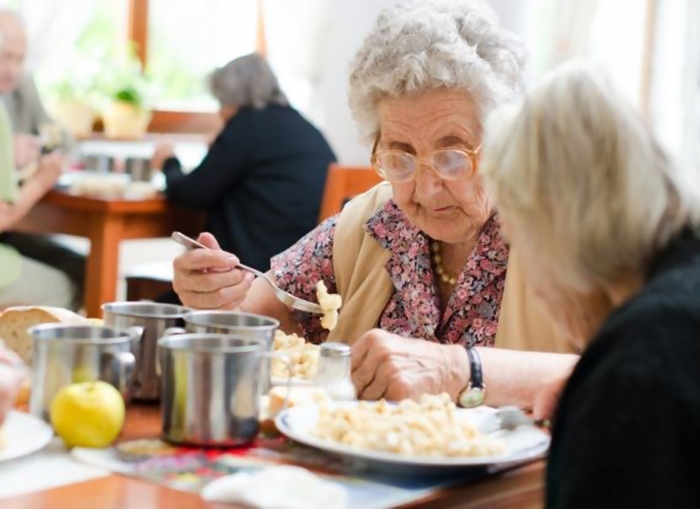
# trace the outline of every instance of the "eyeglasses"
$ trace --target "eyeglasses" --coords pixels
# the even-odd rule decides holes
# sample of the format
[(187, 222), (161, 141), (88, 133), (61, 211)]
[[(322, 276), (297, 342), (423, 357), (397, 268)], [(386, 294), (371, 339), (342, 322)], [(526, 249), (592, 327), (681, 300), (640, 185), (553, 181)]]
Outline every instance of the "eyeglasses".
[(393, 183), (402, 183), (414, 180), (417, 168), (423, 164), (428, 166), (441, 178), (447, 180), (459, 180), (468, 178), (473, 174), (478, 165), (478, 155), (481, 149), (481, 145), (474, 149), (437, 149), (429, 157), (421, 158), (400, 150), (391, 150), (376, 152), (380, 140), (378, 136), (372, 149), (371, 162), (374, 169), (383, 179)]

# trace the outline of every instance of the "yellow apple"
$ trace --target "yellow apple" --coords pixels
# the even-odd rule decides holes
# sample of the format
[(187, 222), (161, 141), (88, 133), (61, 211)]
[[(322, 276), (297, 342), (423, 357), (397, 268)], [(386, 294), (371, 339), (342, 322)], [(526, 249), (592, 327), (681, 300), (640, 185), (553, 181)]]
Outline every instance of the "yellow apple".
[(50, 413), (50, 419), (55, 431), (69, 447), (80, 447), (101, 448), (109, 446), (119, 434), (123, 426), (125, 414), (125, 406), (123, 398), (117, 389), (108, 383), (100, 381), (77, 383), (66, 386), (57, 393), (52, 403)]

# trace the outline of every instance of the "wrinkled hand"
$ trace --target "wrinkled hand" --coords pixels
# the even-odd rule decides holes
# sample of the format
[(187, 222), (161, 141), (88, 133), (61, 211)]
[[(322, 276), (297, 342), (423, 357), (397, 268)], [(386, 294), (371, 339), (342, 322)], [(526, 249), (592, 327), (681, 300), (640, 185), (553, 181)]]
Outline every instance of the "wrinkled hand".
[(469, 369), (459, 364), (461, 357), (453, 354), (454, 345), (443, 345), (423, 340), (404, 338), (375, 328), (359, 338), (351, 347), (352, 363), (352, 379), (360, 398), (368, 400), (386, 399), (392, 401), (396, 401), (408, 398), (416, 399), (424, 394), (438, 394), (446, 391), (454, 398), (466, 384)]
[(157, 146), (151, 159), (151, 168), (161, 170), (166, 160), (172, 157), (175, 157), (174, 147), (172, 143), (168, 142), (160, 142)]
[(21, 386), (26, 376), (26, 371), (20, 358), (12, 352), (0, 346), (0, 425), (2, 425), (9, 412), (13, 407)]
[(14, 140), (13, 138), (15, 164), (18, 169), (23, 168), (29, 164), (39, 159), (41, 150), (41, 142), (39, 138), (32, 135), (19, 133), (14, 135)]
[(221, 250), (216, 240), (211, 234), (202, 233), (197, 240), (211, 250), (198, 249), (186, 252), (176, 258), (173, 263), (174, 271), (173, 287), (184, 305), (196, 309), (237, 309), (244, 300), (254, 279), (252, 274), (235, 268), (239, 263), (238, 258), (231, 254)]

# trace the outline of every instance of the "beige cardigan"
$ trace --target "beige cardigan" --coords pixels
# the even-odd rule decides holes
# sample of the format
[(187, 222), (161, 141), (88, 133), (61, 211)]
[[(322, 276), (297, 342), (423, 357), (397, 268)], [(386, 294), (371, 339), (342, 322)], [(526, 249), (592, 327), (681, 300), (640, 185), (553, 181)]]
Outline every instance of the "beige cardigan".
[[(363, 226), (392, 196), (390, 184), (382, 183), (348, 203), (340, 215), (336, 226), (333, 247), (334, 269), (338, 291), (344, 300), (337, 327), (329, 334), (328, 341), (338, 341), (351, 344), (363, 333), (377, 326), (381, 315), (395, 289), (384, 266), (391, 255), (364, 230)], [(574, 352), (574, 347), (559, 334), (534, 295), (528, 291), (516, 254), (511, 249), (496, 339), (496, 347), (523, 350), (568, 353)]]

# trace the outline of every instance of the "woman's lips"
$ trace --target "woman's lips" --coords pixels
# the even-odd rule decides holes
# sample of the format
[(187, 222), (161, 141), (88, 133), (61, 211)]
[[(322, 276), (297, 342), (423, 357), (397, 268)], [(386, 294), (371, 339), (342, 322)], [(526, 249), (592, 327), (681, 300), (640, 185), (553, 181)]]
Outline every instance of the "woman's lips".
[(434, 214), (442, 214), (447, 213), (452, 211), (454, 207), (452, 206), (447, 206), (443, 207), (433, 208), (432, 210)]

